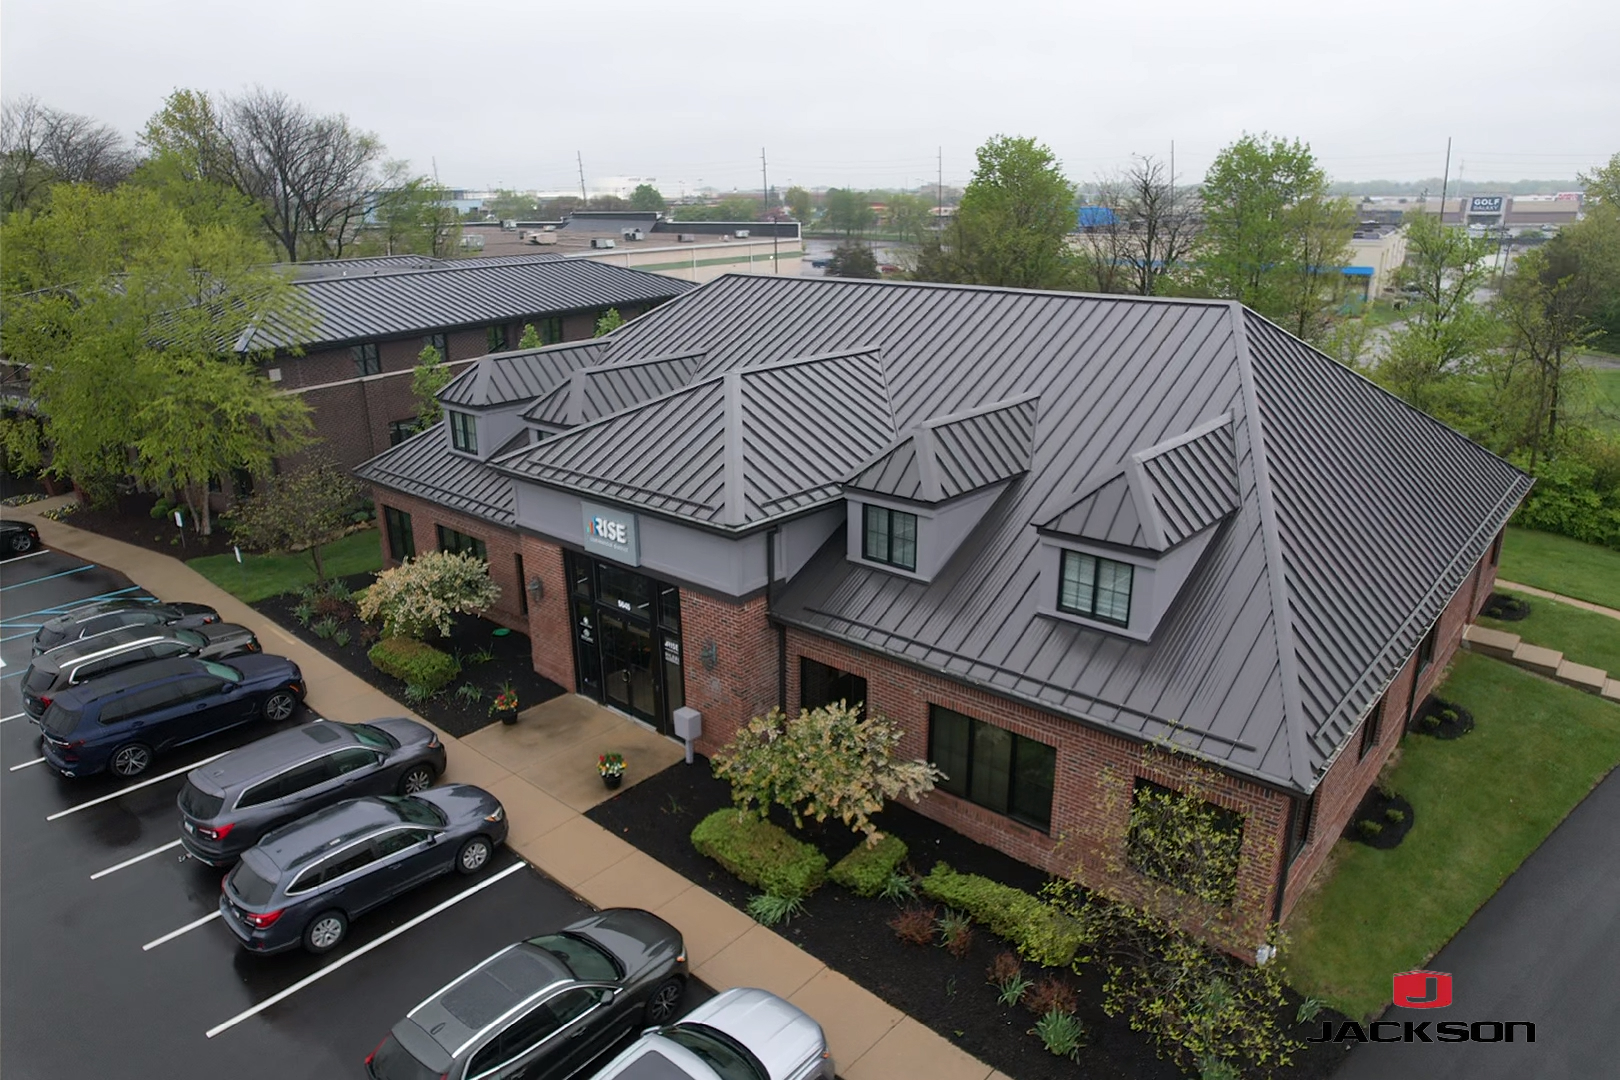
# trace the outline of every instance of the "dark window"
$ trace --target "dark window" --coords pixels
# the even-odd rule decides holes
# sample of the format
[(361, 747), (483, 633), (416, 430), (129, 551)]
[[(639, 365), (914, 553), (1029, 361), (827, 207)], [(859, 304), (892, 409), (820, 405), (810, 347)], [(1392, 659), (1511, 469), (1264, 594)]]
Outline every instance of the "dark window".
[(486, 337), (487, 349), (491, 353), (502, 351), (507, 348), (508, 327), (503, 324), (498, 324), (487, 327)]
[(1127, 845), (1128, 859), (1139, 872), (1165, 882), (1179, 890), (1227, 904), (1235, 897), (1237, 869), (1241, 850), (1243, 816), (1204, 800), (1189, 808), (1184, 794), (1139, 777), (1134, 785)]
[(598, 994), (591, 990), (581, 988), (568, 990), (552, 999), (548, 1004), (560, 1026), (565, 1026), (575, 1021), (591, 1010), (599, 1001)]
[(438, 524), (437, 530), (439, 549), (444, 552), (469, 554), (487, 562), (487, 551), (484, 541)]
[(529, 610), (529, 600), (528, 585), (525, 575), (522, 556), (521, 552), (515, 552), (514, 557), (520, 609), (520, 614), (527, 615)]
[(659, 603), (660, 607), (659, 618), (660, 623), (663, 627), (678, 632), (680, 628), (680, 598), (679, 589), (673, 586), (664, 586), (659, 589)]
[(1438, 628), (1438, 622), (1429, 629), (1429, 630), (1420, 644), (1418, 652), (1418, 670), (1420, 674), (1433, 664)]
[(447, 334), (441, 332), (423, 336), (423, 349), (430, 347), (436, 350), (441, 360), (449, 360), (448, 339)]
[(1060, 611), (1121, 625), (1128, 625), (1134, 568), (1129, 564), (1074, 551), (1064, 551), (1062, 555), (1059, 595), (1057, 605)]
[(424, 829), (399, 829), (383, 834), (376, 842), (379, 858), (385, 858), (391, 855), (427, 841), (434, 834)]
[(554, 316), (537, 320), (534, 324), (542, 345), (547, 345), (559, 343), (563, 340), (563, 319), (559, 316)]
[(418, 418), (412, 417), (406, 419), (396, 420), (388, 422), (389, 446), (395, 446), (401, 443), (417, 432)]
[(230, 875), (231, 887), (245, 904), (256, 905), (267, 903), (274, 892), (275, 882), (258, 874), (247, 862), (240, 862)]
[(332, 881), (347, 874), (360, 870), (374, 863), (379, 856), (372, 842), (366, 841), (331, 857), (322, 868), (321, 879), (323, 883)]
[(415, 557), (414, 536), (411, 515), (391, 507), (384, 506), (384, 513), (390, 556), (397, 561)]
[(333, 778), (337, 773), (332, 756), (328, 755), (298, 765), (247, 790), (238, 802), (239, 807), (249, 807), (259, 805), (301, 793)]
[(1291, 862), (1307, 845), (1311, 827), (1314, 808), (1314, 799), (1308, 798), (1292, 800), (1290, 822), (1289, 858)]
[(867, 682), (863, 677), (834, 668), (806, 657), (801, 657), (800, 694), (801, 709), (808, 710), (842, 701), (851, 706), (864, 705), (867, 697)]
[(493, 1070), (500, 1065), (513, 1060), (557, 1032), (563, 1024), (552, 1006), (563, 997), (573, 994), (589, 994), (585, 990), (567, 991), (551, 1003), (543, 1003), (513, 1022), (475, 1056), (468, 1068), (467, 1077), (477, 1077)]
[(477, 436), (475, 418), (468, 413), (449, 410), (448, 415), (453, 447), (458, 450), (473, 454), (478, 452)]
[(381, 366), (378, 345), (374, 342), (353, 346), (351, 350), (358, 375), (363, 376), (378, 375), (381, 371)]
[(330, 756), (336, 775), (340, 776), (376, 764), (379, 756), (369, 749), (354, 747), (341, 750)]
[(606, 563), (598, 563), (598, 585), (600, 602), (648, 619), (652, 619), (652, 581), (644, 575)]
[(589, 599), (593, 596), (591, 565), (591, 560), (587, 558), (569, 555), (569, 565), (574, 595), (583, 599)]
[(916, 566), (917, 518), (915, 514), (867, 504), (863, 508), (863, 558), (914, 572)]
[(1369, 751), (1378, 744), (1380, 726), (1386, 699), (1381, 699), (1371, 711), (1363, 724), (1361, 740), (1359, 747), (1358, 760), (1365, 757)]
[(937, 705), (930, 705), (929, 757), (946, 775), (937, 785), (943, 790), (1045, 831), (1050, 827), (1055, 768), (1055, 748)]

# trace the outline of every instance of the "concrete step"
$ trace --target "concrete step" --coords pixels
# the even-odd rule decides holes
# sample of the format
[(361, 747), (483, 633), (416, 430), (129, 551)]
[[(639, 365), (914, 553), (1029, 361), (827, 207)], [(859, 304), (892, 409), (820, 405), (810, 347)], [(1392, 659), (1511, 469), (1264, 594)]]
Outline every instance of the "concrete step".
[(1566, 659), (1559, 665), (1555, 677), (1559, 681), (1589, 693), (1602, 694), (1609, 677), (1603, 669), (1575, 663)]
[(1553, 678), (1557, 677), (1560, 665), (1564, 662), (1562, 653), (1555, 650), (1522, 642), (1514, 649), (1511, 660), (1516, 664), (1539, 674)]
[(1514, 654), (1522, 639), (1517, 635), (1508, 632), (1468, 623), (1464, 628), (1463, 639), (1464, 647), (1472, 651), (1510, 662), (1514, 659)]
[(1609, 678), (1604, 685), (1601, 695), (1605, 699), (1620, 703), (1620, 679)]

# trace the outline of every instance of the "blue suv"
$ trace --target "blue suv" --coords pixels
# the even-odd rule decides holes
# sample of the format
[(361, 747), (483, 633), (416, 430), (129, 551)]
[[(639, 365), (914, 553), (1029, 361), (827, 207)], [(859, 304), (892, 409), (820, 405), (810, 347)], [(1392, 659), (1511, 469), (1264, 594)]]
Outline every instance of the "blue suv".
[(144, 663), (87, 682), (57, 695), (40, 719), (43, 756), (63, 776), (79, 777), (107, 770), (127, 779), (144, 773), (158, 754), (257, 719), (280, 722), (291, 718), (305, 690), (299, 666), (285, 657), (252, 654), (221, 662), (188, 657)]

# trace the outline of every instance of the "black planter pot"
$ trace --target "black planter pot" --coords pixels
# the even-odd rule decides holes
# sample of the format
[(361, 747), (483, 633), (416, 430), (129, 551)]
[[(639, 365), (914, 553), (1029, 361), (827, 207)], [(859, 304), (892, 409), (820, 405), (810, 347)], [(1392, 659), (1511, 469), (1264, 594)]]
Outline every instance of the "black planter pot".
[(616, 789), (620, 787), (622, 780), (622, 774), (616, 775), (603, 775), (602, 779), (606, 788), (610, 789)]
[(518, 717), (518, 710), (513, 709), (511, 710), (496, 710), (496, 714), (504, 725), (512, 725), (516, 724)]

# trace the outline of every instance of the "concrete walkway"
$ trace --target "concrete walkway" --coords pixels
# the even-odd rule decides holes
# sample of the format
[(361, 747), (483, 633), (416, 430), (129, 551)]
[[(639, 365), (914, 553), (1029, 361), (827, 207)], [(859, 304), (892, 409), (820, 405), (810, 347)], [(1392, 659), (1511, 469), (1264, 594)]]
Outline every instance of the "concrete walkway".
[[(448, 754), (447, 780), (482, 785), (503, 801), (510, 821), (509, 846), (545, 874), (596, 907), (635, 906), (655, 912), (683, 931), (694, 975), (718, 990), (739, 986), (761, 987), (795, 1002), (822, 1023), (841, 1077), (847, 1080), (885, 1080), (916, 1075), (935, 1080), (1009, 1080), (741, 912), (583, 816), (582, 812), (609, 796), (593, 767), (598, 753), (617, 749), (627, 760), (625, 783), (631, 784), (683, 759), (679, 745), (578, 695), (567, 695), (525, 711), (515, 726), (493, 725), (460, 740), (441, 732)], [(268, 651), (293, 658), (306, 676), (309, 706), (327, 718), (352, 722), (393, 714), (423, 719), (173, 558), (40, 517), (44, 510), (72, 501), (70, 496), (5, 509), (6, 516), (34, 520), (46, 545), (121, 572), (161, 599), (194, 601), (214, 606), (226, 620), (252, 627)]]
[(1549, 599), (1620, 620), (1620, 610), (1523, 584), (1505, 580), (1499, 578), (1495, 583), (1498, 588), (1511, 590), (1542, 598)]

